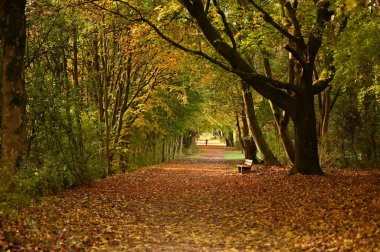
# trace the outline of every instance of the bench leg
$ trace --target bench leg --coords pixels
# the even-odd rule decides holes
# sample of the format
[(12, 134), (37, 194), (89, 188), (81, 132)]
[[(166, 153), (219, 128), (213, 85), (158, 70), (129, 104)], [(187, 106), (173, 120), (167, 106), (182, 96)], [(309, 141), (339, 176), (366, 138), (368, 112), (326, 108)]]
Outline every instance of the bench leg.
[(242, 167), (241, 172), (243, 174), (247, 174), (251, 172), (251, 167)]

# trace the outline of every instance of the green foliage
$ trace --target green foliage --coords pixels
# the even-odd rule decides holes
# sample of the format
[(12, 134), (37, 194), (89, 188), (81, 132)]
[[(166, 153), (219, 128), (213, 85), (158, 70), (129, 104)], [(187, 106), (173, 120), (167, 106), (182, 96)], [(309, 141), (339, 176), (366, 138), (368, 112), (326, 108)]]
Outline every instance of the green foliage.
[(380, 22), (376, 15), (372, 16), (367, 13), (360, 13), (355, 12), (350, 20), (349, 20), (346, 28), (340, 37), (336, 46), (334, 58), (336, 70), (335, 82), (343, 84), (348, 84), (366, 88), (367, 91), (374, 92), (378, 87), (379, 80), (380, 50)]
[[(77, 1), (66, 2), (51, 0), (30, 2), (27, 8), (28, 24), (28, 39), (26, 61), (26, 78), (28, 98), (27, 115), (28, 145), (23, 168), (18, 175), (16, 194), (8, 194), (9, 201), (22, 201), (29, 197), (37, 197), (54, 193), (63, 189), (89, 183), (93, 180), (105, 176), (107, 156), (111, 161), (112, 171), (119, 172), (172, 159), (181, 155), (194, 152), (195, 140), (200, 133), (215, 130), (227, 135), (235, 130), (236, 114), (240, 115), (242, 108), (240, 81), (236, 76), (221, 70), (198, 58), (184, 54), (163, 43), (145, 25), (129, 21), (136, 14), (123, 4), (116, 4), (111, 1), (102, 1), (103, 6), (128, 15), (124, 19), (89, 5), (76, 5)], [(379, 116), (380, 92), (380, 23), (377, 12), (364, 7), (355, 0), (349, 0), (345, 9), (340, 1), (335, 2), (336, 12), (335, 19), (329, 23), (330, 30), (324, 34), (324, 43), (319, 56), (317, 70), (321, 70), (331, 50), (334, 56), (335, 78), (331, 86), (332, 99), (336, 94), (338, 98), (332, 112), (329, 136), (320, 140), (321, 163), (327, 166), (375, 165), (380, 163), (380, 120)], [(259, 73), (264, 73), (263, 56), (270, 60), (274, 78), (283, 81), (288, 79), (287, 67), (288, 52), (283, 49), (285, 38), (265, 23), (262, 16), (241, 1), (225, 1), (221, 6), (225, 12), (231, 29), (238, 44), (238, 50)], [(187, 13), (181, 9), (179, 3), (171, 1), (130, 1), (172, 38), (181, 38), (181, 42), (189, 48), (203, 52), (223, 62), (203, 39), (202, 35)], [(268, 101), (255, 94), (255, 106), (257, 117), (270, 148), (283, 163), (287, 161)], [(300, 1), (296, 16), (302, 21), (302, 31), (307, 38), (315, 18), (313, 2)], [(290, 28), (280, 5), (267, 2), (264, 7), (273, 18), (286, 29)], [(230, 43), (222, 21), (215, 8), (211, 8), (209, 16), (221, 34)], [(342, 33), (335, 34), (334, 26), (338, 26), (347, 15), (348, 22)], [(104, 119), (105, 113), (109, 116), (109, 132), (106, 132)], [(124, 114), (119, 112), (125, 99), (128, 108)], [(77, 51), (77, 74), (75, 70), (74, 54)], [(106, 153), (105, 144), (108, 140), (111, 153)], [(123, 121), (118, 132), (118, 120)]]
[(379, 107), (380, 95), (380, 77), (379, 73), (380, 67), (380, 23), (377, 12), (371, 14), (368, 10), (358, 7), (349, 12), (350, 18), (344, 31), (339, 38), (334, 51), (336, 74), (334, 81), (334, 85), (341, 90), (341, 94), (338, 100), (332, 120), (333, 124), (332, 134), (327, 141), (339, 143), (334, 147), (341, 152), (338, 155), (338, 164), (345, 166), (356, 165), (380, 165), (380, 153), (378, 147), (380, 143)]
[(84, 145), (83, 148), (83, 154), (78, 161), (78, 150), (73, 144), (73, 137), (78, 141), (79, 134), (83, 134), (77, 130), (78, 125), (72, 125), (67, 113), (74, 118), (74, 111), (77, 104), (75, 96), (68, 97), (63, 90), (61, 79), (50, 79), (47, 70), (43, 71), (41, 66), (38, 68), (33, 68), (34, 72), (30, 71), (28, 90), (29, 97), (28, 118), (28, 127), (29, 131), (28, 142), (29, 148), (24, 168), (20, 174), (20, 182), (21, 190), (26, 191), (30, 194), (35, 196), (53, 193), (69, 187), (77, 186), (83, 183), (87, 183), (93, 179), (101, 176), (103, 163), (100, 158), (99, 153), (99, 147), (101, 140), (99, 134), (101, 129), (97, 123), (94, 115), (88, 114), (82, 117), (81, 128), (83, 132)]
[(224, 158), (226, 160), (239, 160), (244, 159), (244, 153), (241, 151), (230, 151), (225, 153)]

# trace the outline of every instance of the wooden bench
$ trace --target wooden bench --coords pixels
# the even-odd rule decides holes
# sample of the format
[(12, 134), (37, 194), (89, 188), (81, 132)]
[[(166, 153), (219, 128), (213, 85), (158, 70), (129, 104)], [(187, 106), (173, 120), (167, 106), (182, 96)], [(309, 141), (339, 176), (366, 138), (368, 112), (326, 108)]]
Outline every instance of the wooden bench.
[(253, 161), (254, 160), (246, 159), (244, 160), (244, 164), (240, 164), (236, 165), (238, 169), (238, 172), (242, 174), (245, 174), (250, 173), (253, 162)]

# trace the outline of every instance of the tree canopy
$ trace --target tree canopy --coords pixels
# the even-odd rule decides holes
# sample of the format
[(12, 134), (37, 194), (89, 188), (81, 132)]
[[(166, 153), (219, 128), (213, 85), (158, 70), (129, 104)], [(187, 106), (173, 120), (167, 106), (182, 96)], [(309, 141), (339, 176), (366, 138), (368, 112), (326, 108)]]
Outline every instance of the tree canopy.
[[(290, 173), (323, 174), (323, 168), (334, 166), (377, 166), (379, 162), (380, 127), (379, 122), (379, 2), (345, 1), (259, 1), (247, 0), (233, 1), (201, 0), (161, 1), (107, 0), (98, 1), (60, 0), (30, 1), (19, 7), (5, 0), (1, 4), (1, 88), (1, 137), (2, 173), (6, 181), (20, 181), (8, 186), (37, 195), (44, 195), (69, 187), (91, 183), (92, 180), (194, 152), (195, 141), (202, 132), (215, 131), (229, 144), (242, 148), (249, 157), (267, 165), (290, 165)], [(13, 18), (21, 33), (8, 32)], [(9, 8), (17, 8), (18, 12), (5, 11)], [(12, 52), (17, 46), (21, 48), (16, 54)]]

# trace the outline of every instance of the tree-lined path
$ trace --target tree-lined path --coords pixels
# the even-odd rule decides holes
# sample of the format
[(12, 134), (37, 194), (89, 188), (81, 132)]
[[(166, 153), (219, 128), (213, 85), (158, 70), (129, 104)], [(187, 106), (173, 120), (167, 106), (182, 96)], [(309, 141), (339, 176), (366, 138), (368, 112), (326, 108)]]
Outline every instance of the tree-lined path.
[(10, 248), (11, 251), (62, 249), (90, 251), (262, 251), (275, 249), (297, 251), (305, 250), (322, 251), (376, 251), (380, 249), (378, 241), (380, 234), (380, 171), (348, 171), (330, 172), (325, 176), (286, 176), (286, 169), (274, 167), (266, 168), (259, 168), (247, 175), (238, 174), (235, 169), (236, 161), (224, 161), (223, 156), (227, 149), (223, 147), (202, 146), (203, 153), (200, 158), (189, 158), (156, 165), (126, 174), (120, 174), (95, 182), (92, 186), (65, 191), (55, 196), (51, 196), (20, 211), (17, 220), (3, 221), (0, 231), (0, 250)]

